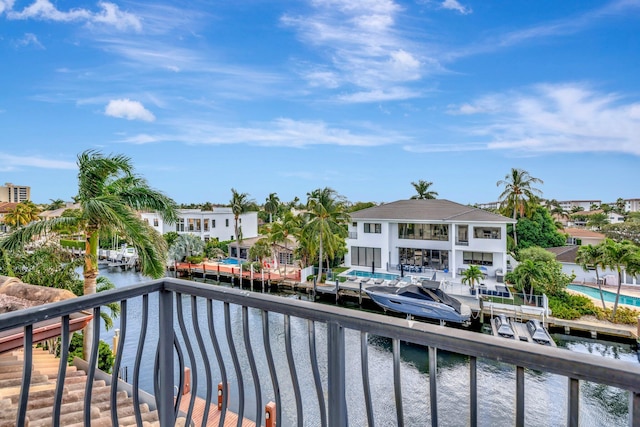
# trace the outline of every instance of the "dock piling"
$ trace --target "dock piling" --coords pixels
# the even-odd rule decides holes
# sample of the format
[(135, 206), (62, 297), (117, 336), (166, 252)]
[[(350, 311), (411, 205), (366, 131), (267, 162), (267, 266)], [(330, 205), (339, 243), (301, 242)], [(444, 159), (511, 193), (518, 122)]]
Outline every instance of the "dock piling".
[(265, 427), (276, 427), (277, 422), (276, 417), (276, 406), (274, 402), (270, 401), (265, 407)]

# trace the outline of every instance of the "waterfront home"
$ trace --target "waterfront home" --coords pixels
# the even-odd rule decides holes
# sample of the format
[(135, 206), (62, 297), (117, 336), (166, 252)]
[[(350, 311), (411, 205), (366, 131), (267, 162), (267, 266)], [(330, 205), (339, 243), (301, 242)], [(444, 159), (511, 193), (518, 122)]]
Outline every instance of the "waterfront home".
[[(197, 236), (206, 242), (211, 239), (217, 239), (221, 241), (235, 240), (234, 215), (230, 207), (216, 207), (211, 210), (189, 209), (182, 209), (178, 210), (178, 221), (174, 224), (165, 223), (160, 215), (155, 212), (141, 212), (140, 214), (142, 219), (155, 229), (162, 234), (172, 231), (182, 234), (189, 233)], [(239, 216), (239, 226), (242, 234), (242, 238), (250, 238), (258, 236), (258, 227), (257, 212), (248, 212)]]
[(347, 266), (371, 269), (373, 263), (376, 269), (397, 270), (402, 266), (412, 271), (435, 270), (449, 272), (454, 278), (470, 265), (478, 265), (491, 277), (507, 271), (507, 224), (516, 223), (513, 219), (465, 205), (442, 199), (424, 200), (412, 200), (395, 201), (352, 213), (347, 242), (348, 252), (345, 262)]

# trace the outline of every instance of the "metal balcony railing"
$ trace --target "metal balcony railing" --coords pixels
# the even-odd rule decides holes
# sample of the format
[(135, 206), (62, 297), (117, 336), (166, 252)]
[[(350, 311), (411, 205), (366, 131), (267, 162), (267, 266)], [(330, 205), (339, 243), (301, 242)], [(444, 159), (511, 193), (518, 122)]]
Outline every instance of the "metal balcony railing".
[[(111, 302), (121, 303), (120, 339), (113, 372), (119, 371), (126, 357), (133, 361), (132, 384), (134, 407), (139, 408), (138, 388), (148, 388), (154, 396), (161, 426), (173, 426), (178, 415), (177, 406), (181, 397), (174, 394), (176, 388), (182, 390), (184, 365), (192, 368), (191, 387), (208, 402), (217, 399), (216, 388), (219, 381), (223, 388), (222, 419), (228, 410), (236, 412), (240, 419), (250, 415), (258, 425), (264, 424), (263, 403), (272, 399), (276, 404), (276, 422), (280, 425), (307, 425), (340, 426), (355, 425), (352, 398), (346, 403), (347, 369), (352, 377), (354, 367), (346, 364), (346, 343), (353, 349), (355, 344), (344, 337), (359, 336), (359, 373), (366, 415), (360, 414), (369, 426), (375, 426), (381, 398), (389, 405), (389, 396), (372, 393), (371, 382), (379, 373), (369, 371), (371, 337), (388, 337), (392, 343), (391, 357), (395, 424), (405, 426), (406, 401), (414, 397), (406, 394), (401, 373), (400, 342), (420, 345), (428, 359), (428, 390), (424, 390), (431, 424), (437, 427), (440, 417), (452, 419), (456, 425), (478, 425), (478, 378), (483, 375), (478, 361), (493, 360), (512, 366), (515, 373), (515, 426), (525, 426), (525, 369), (565, 376), (567, 383), (567, 399), (566, 426), (577, 426), (579, 421), (580, 381), (589, 381), (629, 391), (629, 425), (640, 427), (640, 367), (631, 363), (558, 349), (510, 341), (473, 332), (266, 294), (168, 278), (16, 312), (0, 315), (0, 332), (23, 327), (25, 352), (24, 365), (29, 368), (31, 363), (31, 331), (34, 323), (53, 318), (62, 318), (63, 342), (68, 340), (69, 315), (80, 310), (89, 310), (98, 318), (100, 307)], [(440, 350), (469, 357), (468, 389), (457, 390), (468, 404), (468, 412), (442, 413), (438, 410), (440, 382), (436, 355)], [(23, 425), (29, 402), (30, 370), (25, 368), (16, 425)], [(66, 363), (61, 363), (52, 413), (53, 425), (60, 425), (60, 406)], [(88, 380), (85, 395), (85, 425), (90, 425), (92, 390)], [(91, 379), (97, 363), (98, 348), (96, 339), (90, 355), (88, 374)], [(117, 424), (116, 377), (114, 373), (112, 384), (112, 421)], [(190, 423), (194, 404), (192, 399), (185, 415)], [(96, 338), (102, 333), (98, 322), (94, 322), (93, 331)]]

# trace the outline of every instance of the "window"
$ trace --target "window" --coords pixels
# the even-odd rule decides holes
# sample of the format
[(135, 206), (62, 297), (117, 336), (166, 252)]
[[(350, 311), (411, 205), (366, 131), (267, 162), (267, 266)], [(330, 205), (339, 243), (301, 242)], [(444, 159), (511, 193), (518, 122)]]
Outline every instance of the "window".
[(148, 218), (144, 218), (144, 222), (148, 224), (149, 224), (149, 222)]
[(440, 250), (416, 248), (398, 248), (399, 262), (404, 265), (424, 267), (439, 270), (443, 270), (448, 268), (449, 264), (448, 260), (449, 252), (444, 250)]
[(474, 227), (474, 238), (483, 239), (501, 239), (501, 229), (496, 227)]
[(229, 227), (229, 219), (225, 219), (225, 226), (228, 227)]
[(493, 265), (493, 253), (473, 252), (463, 251), (463, 264), (484, 265), (489, 266)]
[(424, 224), (402, 223), (398, 223), (398, 238), (403, 239), (429, 240), (448, 241), (449, 227), (447, 224)]
[(207, 219), (202, 220), (204, 221), (204, 230), (205, 232), (209, 231), (209, 220)]
[(211, 224), (212, 229), (213, 228), (217, 227), (216, 226), (216, 221), (217, 220), (213, 219), (211, 221), (212, 226)]
[(364, 223), (364, 232), (367, 233), (381, 233), (381, 224), (379, 223)]
[(355, 227), (357, 227), (357, 222), (352, 222), (352, 226)]
[(185, 223), (184, 218), (179, 218), (176, 223), (176, 232), (184, 232)]
[(192, 231), (200, 232), (201, 230), (201, 220), (198, 218), (189, 218), (188, 221), (188, 231)]
[(154, 227), (158, 227), (159, 226), (159, 222), (157, 218), (154, 218), (153, 223)]
[(457, 232), (456, 243), (459, 244), (468, 245), (468, 226), (466, 225), (458, 225), (456, 226)]
[(373, 263), (376, 268), (381, 268), (381, 248), (375, 248), (363, 247), (351, 246), (351, 266), (365, 266), (370, 267)]

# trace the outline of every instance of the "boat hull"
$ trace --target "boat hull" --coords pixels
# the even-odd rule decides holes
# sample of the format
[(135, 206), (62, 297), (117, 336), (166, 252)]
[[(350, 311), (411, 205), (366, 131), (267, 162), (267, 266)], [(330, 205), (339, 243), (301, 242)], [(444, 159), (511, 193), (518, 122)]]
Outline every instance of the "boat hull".
[(457, 323), (465, 323), (470, 321), (470, 313), (460, 313), (448, 305), (432, 301), (420, 300), (387, 293), (377, 292), (373, 290), (364, 290), (373, 301), (384, 309), (395, 312), (409, 314), (415, 316)]

